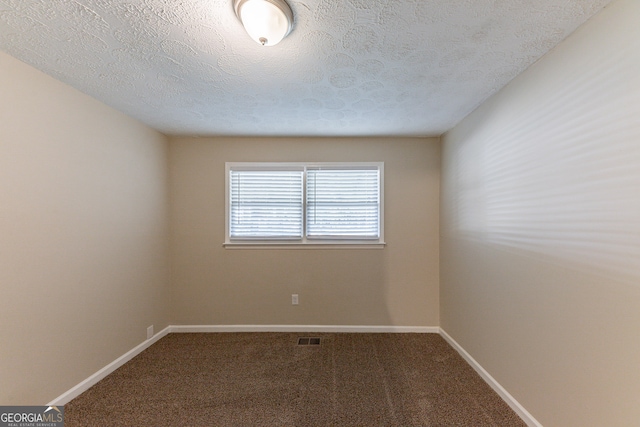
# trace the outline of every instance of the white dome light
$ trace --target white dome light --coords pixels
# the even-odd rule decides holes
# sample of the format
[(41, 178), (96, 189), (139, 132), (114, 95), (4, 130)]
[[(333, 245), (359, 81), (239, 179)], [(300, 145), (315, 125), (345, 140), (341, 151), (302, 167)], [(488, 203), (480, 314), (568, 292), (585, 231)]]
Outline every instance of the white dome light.
[(283, 0), (234, 0), (234, 7), (236, 14), (243, 24), (250, 37), (260, 44), (266, 46), (272, 46), (278, 43), (291, 31), (293, 22), (293, 14), (288, 4)]

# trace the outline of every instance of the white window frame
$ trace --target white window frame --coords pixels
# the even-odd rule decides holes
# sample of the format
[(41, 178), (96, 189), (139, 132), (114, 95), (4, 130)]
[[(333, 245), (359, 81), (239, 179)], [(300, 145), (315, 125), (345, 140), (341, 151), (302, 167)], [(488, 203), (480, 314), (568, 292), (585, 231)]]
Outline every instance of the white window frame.
[[(384, 234), (384, 162), (225, 162), (225, 240), (223, 246), (228, 249), (291, 249), (295, 248), (306, 249), (329, 249), (333, 248), (340, 249), (381, 249), (385, 247)], [(322, 167), (348, 169), (367, 168), (376, 167), (379, 172), (379, 196), (380, 200), (379, 213), (379, 237), (372, 239), (361, 239), (347, 238), (343, 239), (307, 238), (306, 233), (307, 212), (306, 181), (306, 170), (312, 168), (324, 168)], [(301, 239), (289, 240), (278, 239), (274, 240), (260, 239), (230, 239), (230, 195), (231, 191), (230, 172), (234, 170), (303, 170), (303, 231)]]

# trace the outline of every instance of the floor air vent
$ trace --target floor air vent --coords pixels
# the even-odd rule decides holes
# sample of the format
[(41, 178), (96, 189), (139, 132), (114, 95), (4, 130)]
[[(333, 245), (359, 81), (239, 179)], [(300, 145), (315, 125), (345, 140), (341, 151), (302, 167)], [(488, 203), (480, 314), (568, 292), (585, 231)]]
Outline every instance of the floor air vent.
[(319, 346), (320, 344), (320, 338), (301, 337), (299, 338), (298, 339), (298, 345), (303, 346)]

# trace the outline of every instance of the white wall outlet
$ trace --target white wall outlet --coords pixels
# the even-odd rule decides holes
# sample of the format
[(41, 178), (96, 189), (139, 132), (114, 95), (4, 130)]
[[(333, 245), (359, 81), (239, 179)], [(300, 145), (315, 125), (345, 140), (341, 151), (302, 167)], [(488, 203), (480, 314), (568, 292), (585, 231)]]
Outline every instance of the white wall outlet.
[(153, 337), (154, 333), (154, 327), (155, 326), (151, 325), (147, 328), (147, 339), (151, 339)]
[(292, 304), (293, 305), (298, 305), (299, 303), (299, 299), (298, 294), (292, 294), (291, 298)]

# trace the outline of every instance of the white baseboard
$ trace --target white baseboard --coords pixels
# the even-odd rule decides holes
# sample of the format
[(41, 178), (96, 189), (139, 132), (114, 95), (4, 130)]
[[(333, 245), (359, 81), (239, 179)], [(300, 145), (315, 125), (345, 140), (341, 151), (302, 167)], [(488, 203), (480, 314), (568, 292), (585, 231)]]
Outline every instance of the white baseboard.
[(170, 333), (201, 333), (224, 332), (295, 332), (336, 333), (440, 333), (440, 327), (391, 326), (353, 326), (331, 325), (179, 325), (171, 325)]
[(544, 427), (508, 392), (466, 351), (449, 335), (444, 330), (440, 328), (440, 334), (474, 369), (518, 415), (529, 427)]
[(167, 335), (170, 331), (170, 327), (167, 327), (149, 339), (146, 340), (115, 360), (104, 367), (86, 379), (50, 402), (45, 406), (62, 406), (81, 394), (86, 391), (101, 380), (132, 359), (140, 353), (160, 339)]

